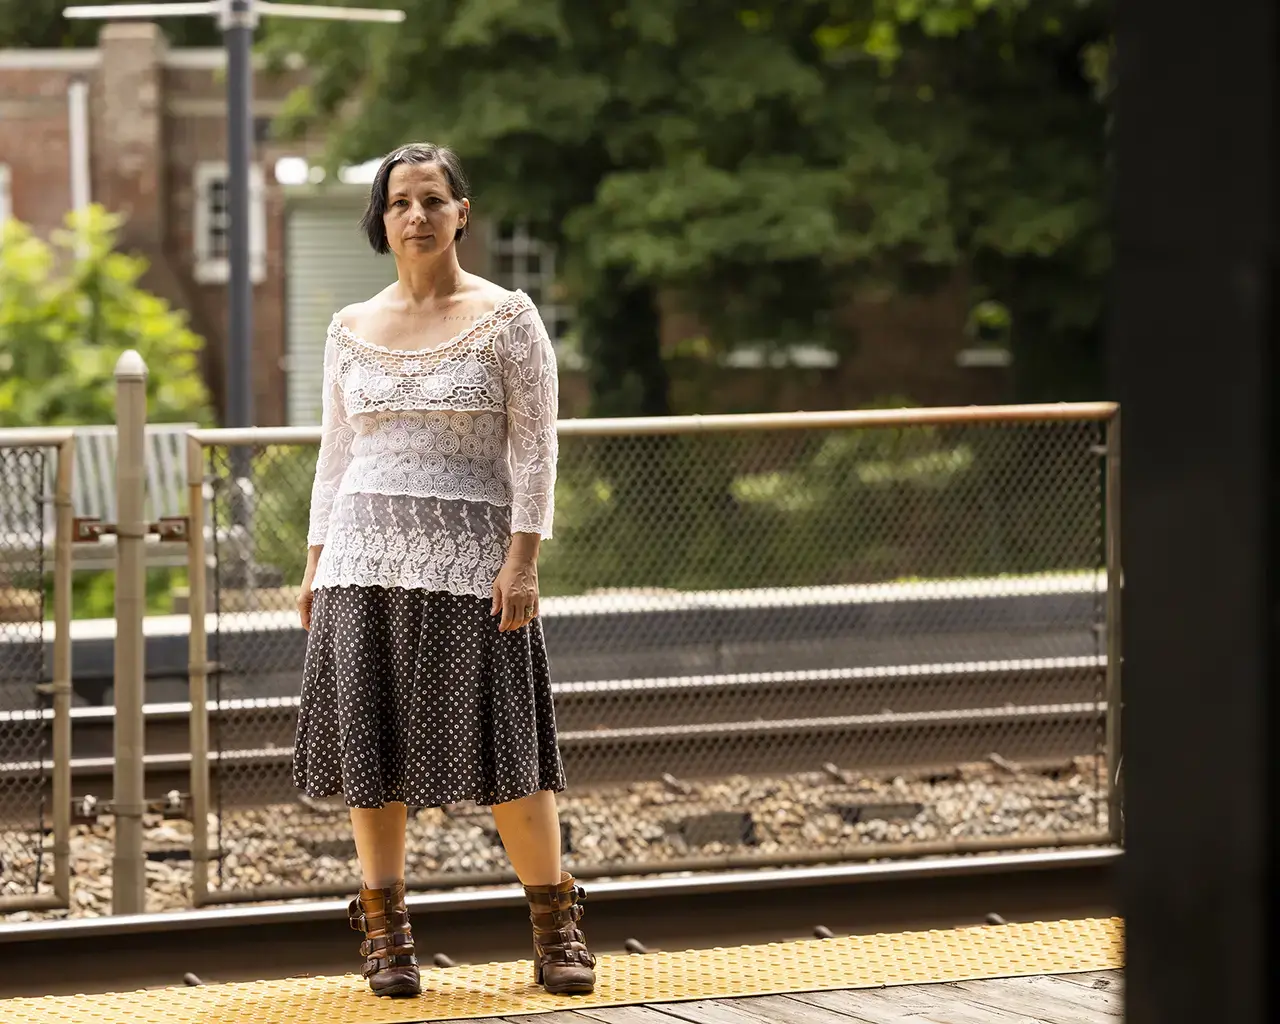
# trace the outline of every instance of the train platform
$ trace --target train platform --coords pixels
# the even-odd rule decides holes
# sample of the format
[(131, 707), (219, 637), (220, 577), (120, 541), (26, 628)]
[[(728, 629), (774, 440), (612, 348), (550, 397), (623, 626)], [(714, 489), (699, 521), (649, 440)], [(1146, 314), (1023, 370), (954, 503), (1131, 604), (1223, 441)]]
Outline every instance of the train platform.
[(929, 1024), (1047, 1024), (1119, 1020), (1124, 926), (1117, 918), (1096, 918), (940, 930), (861, 935), (733, 947), (600, 956), (597, 972), (600, 983), (592, 996), (550, 996), (533, 983), (530, 961), (423, 968), (423, 995), (412, 1000), (374, 998), (358, 975), (311, 977), (0, 1001), (0, 1020), (8, 1024), (401, 1024), (462, 1020), (531, 1024), (525, 1019), (539, 1014), (538, 1024), (873, 1024), (917, 1021)]

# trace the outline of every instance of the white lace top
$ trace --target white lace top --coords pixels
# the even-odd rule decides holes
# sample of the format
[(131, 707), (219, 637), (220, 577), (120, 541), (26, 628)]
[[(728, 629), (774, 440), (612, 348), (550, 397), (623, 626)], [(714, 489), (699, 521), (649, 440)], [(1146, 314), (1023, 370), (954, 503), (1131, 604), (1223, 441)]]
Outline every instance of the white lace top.
[(533, 532), (551, 538), (556, 470), (558, 385), (556, 360), (542, 320), (528, 296), (517, 290), (465, 331), (439, 347), (423, 350), (392, 350), (361, 339), (334, 317), (325, 342), (321, 443), (312, 494), (307, 544), (324, 546), (312, 587), (353, 585), (433, 589), (488, 598), (514, 532)]

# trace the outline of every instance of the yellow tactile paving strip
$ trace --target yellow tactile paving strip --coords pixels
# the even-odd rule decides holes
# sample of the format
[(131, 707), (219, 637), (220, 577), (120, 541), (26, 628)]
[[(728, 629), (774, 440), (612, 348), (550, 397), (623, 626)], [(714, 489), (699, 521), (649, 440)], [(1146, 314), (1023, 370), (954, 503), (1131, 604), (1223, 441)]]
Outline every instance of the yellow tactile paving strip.
[(533, 985), (529, 961), (423, 970), (424, 991), (420, 999), (392, 1000), (373, 997), (362, 980), (353, 975), (149, 990), (90, 996), (30, 998), (0, 1001), (0, 1019), (6, 1024), (344, 1024), (401, 1024), (461, 1018), (497, 1017), (576, 1008), (897, 985), (1113, 969), (1122, 966), (1123, 932), (1119, 919), (1093, 919), (937, 931), (859, 936), (672, 953), (602, 956), (597, 969), (599, 984), (593, 997), (553, 997)]

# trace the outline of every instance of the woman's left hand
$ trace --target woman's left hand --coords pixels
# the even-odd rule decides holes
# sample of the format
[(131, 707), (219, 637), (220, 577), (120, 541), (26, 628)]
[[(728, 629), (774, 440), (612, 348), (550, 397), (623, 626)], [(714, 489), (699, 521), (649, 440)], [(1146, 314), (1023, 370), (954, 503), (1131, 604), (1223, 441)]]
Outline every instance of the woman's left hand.
[(536, 560), (509, 558), (504, 564), (493, 585), (493, 601), (491, 615), (502, 613), (498, 631), (519, 630), (539, 614), (539, 598)]

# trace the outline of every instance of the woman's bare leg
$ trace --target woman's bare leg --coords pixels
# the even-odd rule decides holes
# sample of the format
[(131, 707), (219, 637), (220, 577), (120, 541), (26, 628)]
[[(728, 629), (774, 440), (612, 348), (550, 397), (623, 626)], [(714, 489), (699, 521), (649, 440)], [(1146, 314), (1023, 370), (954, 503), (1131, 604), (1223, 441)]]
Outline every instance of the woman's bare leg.
[(561, 882), (561, 838), (558, 812), (554, 793), (544, 790), (511, 802), (495, 805), (491, 808), (495, 824), (512, 865), (521, 883), (526, 886), (555, 885)]
[(391, 802), (380, 808), (351, 808), (350, 812), (356, 846), (365, 888), (388, 888), (405, 877), (405, 831), (407, 816), (406, 804)]

